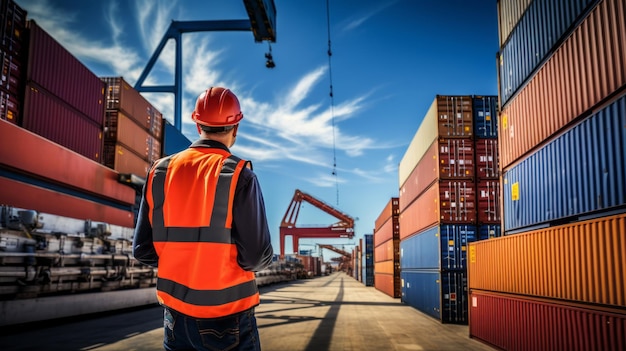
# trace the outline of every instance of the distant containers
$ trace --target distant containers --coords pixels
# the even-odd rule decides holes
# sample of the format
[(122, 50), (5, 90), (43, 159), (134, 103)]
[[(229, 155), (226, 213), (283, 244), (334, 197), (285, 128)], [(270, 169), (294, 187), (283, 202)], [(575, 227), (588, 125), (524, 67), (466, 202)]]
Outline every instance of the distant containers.
[(14, 124), (20, 124), (19, 118), (21, 114), (21, 102), (23, 97), (26, 56), (25, 51), (27, 45), (26, 38), (26, 20), (27, 12), (18, 5), (13, 0), (2, 0), (0, 4), (0, 34), (1, 38), (0, 53), (0, 63), (1, 67), (0, 78), (0, 118), (8, 121)]
[(163, 144), (163, 121), (162, 114), (147, 101), (143, 96), (120, 77), (104, 77), (100, 79), (107, 84), (104, 154), (103, 163), (121, 173), (130, 173), (144, 178), (151, 164), (161, 157)]
[(534, 350), (601, 351), (626, 351), (626, 314), (623, 308), (610, 308), (596, 307), (568, 302), (475, 290), (470, 291), (469, 336), (483, 341), (501, 350), (520, 351)]
[(29, 40), (28, 61), (26, 76), (26, 86), (21, 124), (24, 128), (53, 141), (95, 161), (101, 161), (103, 144), (104, 102), (104, 83), (45, 31), (32, 20), (27, 22)]
[(363, 284), (366, 286), (374, 286), (374, 249), (373, 234), (365, 234), (363, 238), (362, 261), (362, 273), (361, 275)]
[(490, 138), (495, 139), (498, 135), (497, 120), (498, 122), (498, 100), (497, 96), (472, 96), (474, 135), (475, 138)]
[(374, 285), (376, 289), (394, 298), (401, 297), (401, 291), (399, 252), (399, 234), (400, 230), (398, 221), (399, 205), (398, 198), (391, 198), (375, 222), (378, 229), (375, 229), (373, 234), (374, 252)]
[[(623, 0), (606, 0), (599, 3), (584, 20), (562, 44), (521, 90), (503, 106), (500, 119), (500, 157), (502, 169), (506, 169), (528, 152), (539, 146), (562, 128), (578, 118), (587, 114), (592, 108), (626, 84), (626, 67), (623, 60), (626, 50), (626, 42), (623, 36), (626, 31), (626, 5)], [(527, 67), (519, 62), (535, 57), (520, 51), (514, 51), (507, 56), (516, 63), (511, 63), (510, 70), (516, 73), (515, 67)], [(558, 14), (570, 17), (575, 13), (582, 11), (580, 5), (595, 2), (576, 0), (577, 7), (572, 6), (572, 11), (563, 11)], [(537, 28), (562, 22), (549, 20), (536, 22)], [(524, 38), (544, 38), (544, 36), (526, 35), (520, 37), (519, 44), (524, 47), (528, 44), (520, 40)], [(560, 0), (559, 3), (572, 4), (571, 0)], [(533, 28), (520, 29), (520, 35)], [(531, 5), (537, 7), (541, 2), (534, 1)]]
[(507, 236), (490, 240), (469, 243), (469, 261), (468, 268), (470, 289), (487, 290), (522, 295), (574, 301), (605, 306), (626, 307), (626, 247), (626, 214), (620, 214)]
[(402, 284), (402, 301), (407, 304), (437, 319), (443, 323), (467, 324), (468, 320), (468, 308), (467, 281), (466, 272), (462, 271), (444, 271), (422, 270), (412, 270), (408, 271), (402, 270), (401, 274)]
[(506, 232), (539, 225), (547, 225), (555, 221), (573, 221), (582, 216), (626, 206), (626, 91), (622, 96), (554, 139), (537, 151), (507, 170), (503, 176), (504, 228)]
[[(505, 106), (509, 100), (552, 52), (555, 46), (558, 46), (564, 37), (568, 36), (576, 25), (599, 0), (545, 0), (541, 1), (531, 1), (517, 23), (504, 22), (501, 28), (505, 32), (513, 25), (510, 35), (506, 41), (501, 47), (499, 54), (499, 69), (501, 106)], [(507, 19), (506, 14), (501, 13), (500, 19)], [(504, 6), (499, 6), (499, 11), (505, 10)]]

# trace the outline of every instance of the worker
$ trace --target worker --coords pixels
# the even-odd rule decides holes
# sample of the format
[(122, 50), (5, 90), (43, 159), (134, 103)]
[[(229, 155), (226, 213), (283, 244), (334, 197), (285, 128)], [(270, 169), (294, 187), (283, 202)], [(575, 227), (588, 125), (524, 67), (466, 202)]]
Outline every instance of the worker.
[(148, 173), (144, 187), (133, 242), (133, 255), (139, 262), (158, 267), (156, 292), (158, 301), (164, 308), (164, 349), (169, 350), (261, 350), (254, 308), (261, 302), (254, 273), (269, 266), (273, 257), (273, 249), (260, 185), (250, 163), (231, 154), (229, 150), (235, 142), (239, 124), (243, 117), (238, 99), (233, 92), (222, 87), (211, 87), (198, 96), (192, 117), (200, 137), (185, 150), (156, 161)]

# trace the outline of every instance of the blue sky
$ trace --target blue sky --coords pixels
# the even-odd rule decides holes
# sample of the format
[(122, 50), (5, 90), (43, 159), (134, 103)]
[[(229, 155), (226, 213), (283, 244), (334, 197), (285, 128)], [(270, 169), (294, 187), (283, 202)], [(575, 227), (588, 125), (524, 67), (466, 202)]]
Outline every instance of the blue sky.
[[(277, 40), (271, 46), (276, 68), (265, 68), (265, 54), (270, 49), (267, 42), (255, 43), (251, 32), (207, 32), (184, 34), (183, 39), (183, 133), (193, 140), (198, 136), (189, 118), (196, 95), (211, 85), (227, 86), (239, 96), (245, 117), (240, 128), (233, 154), (252, 160), (263, 190), (275, 251), (279, 252), (279, 226), (295, 190), (299, 189), (356, 218), (355, 239), (302, 239), (300, 249), (315, 249), (314, 243), (338, 245), (348, 251), (363, 235), (372, 233), (375, 220), (391, 197), (398, 197), (398, 165), (435, 95), (497, 95), (496, 53), (498, 48), (496, 0), (403, 0), (389, 1), (367, 0), (328, 0), (330, 24), (327, 20), (327, 0), (275, 0), (277, 12)], [(143, 70), (171, 21), (248, 19), (242, 0), (119, 0), (97, 1), (71, 0), (15, 0), (34, 20), (98, 76), (121, 76), (133, 85)], [(167, 45), (146, 83), (173, 84), (173, 45)], [(302, 226), (327, 226), (338, 220), (304, 202), (297, 223)], [(143, 94), (173, 123), (173, 96), (168, 94)], [(332, 53), (331, 64), (333, 97), (331, 101), (328, 50), (329, 26)], [(324, 257), (336, 256), (325, 250)], [(286, 253), (293, 251), (288, 243)]]

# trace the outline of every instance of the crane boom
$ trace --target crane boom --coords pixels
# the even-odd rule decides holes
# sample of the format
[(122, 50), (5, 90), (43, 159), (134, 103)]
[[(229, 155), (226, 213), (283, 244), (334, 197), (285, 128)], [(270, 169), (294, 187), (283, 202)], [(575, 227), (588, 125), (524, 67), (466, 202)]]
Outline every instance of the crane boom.
[[(303, 237), (310, 238), (353, 238), (354, 234), (354, 218), (340, 211), (308, 194), (296, 189), (294, 195), (281, 223), (280, 230), (280, 235), (281, 257), (284, 257), (284, 244), (286, 235), (292, 235), (294, 252), (298, 252), (298, 240)], [(339, 221), (327, 227), (314, 227), (298, 228), (296, 224), (302, 202), (305, 201), (338, 219)]]

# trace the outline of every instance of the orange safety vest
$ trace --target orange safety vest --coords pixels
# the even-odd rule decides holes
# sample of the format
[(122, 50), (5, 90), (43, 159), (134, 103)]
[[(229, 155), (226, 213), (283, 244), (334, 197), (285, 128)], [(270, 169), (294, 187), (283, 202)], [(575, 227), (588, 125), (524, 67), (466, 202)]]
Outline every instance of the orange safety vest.
[(237, 264), (237, 249), (231, 237), (233, 201), (238, 178), (247, 161), (242, 160), (221, 149), (202, 147), (193, 147), (176, 154), (159, 160), (151, 170), (147, 182), (146, 199), (151, 209), (149, 216), (153, 231), (153, 242), (159, 258), (158, 266), (157, 295), (159, 303), (186, 315), (198, 318), (216, 318), (244, 311), (258, 305), (260, 300), (254, 272), (244, 270)]

